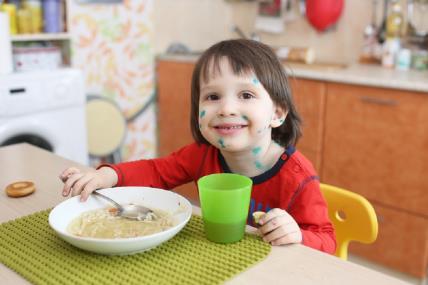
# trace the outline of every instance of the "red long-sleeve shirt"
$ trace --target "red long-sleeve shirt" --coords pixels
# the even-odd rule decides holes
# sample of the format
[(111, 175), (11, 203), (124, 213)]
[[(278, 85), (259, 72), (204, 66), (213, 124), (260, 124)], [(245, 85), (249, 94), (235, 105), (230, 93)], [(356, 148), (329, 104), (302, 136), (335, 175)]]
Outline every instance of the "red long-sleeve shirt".
[[(280, 208), (286, 210), (297, 222), (302, 232), (304, 245), (329, 253), (335, 253), (336, 243), (334, 230), (328, 216), (326, 203), (320, 191), (318, 178), (310, 162), (299, 152), (290, 146), (271, 169), (260, 175), (252, 178), (253, 184), (249, 216), (255, 211), (268, 211), (273, 208)], [(227, 172), (231, 172), (218, 149), (210, 145), (193, 143), (184, 147), (168, 156), (156, 159), (132, 161), (109, 166), (115, 170), (118, 176), (118, 182), (116, 186), (147, 186), (165, 189), (172, 189), (178, 186), (192, 181), (196, 181), (201, 177), (209, 174)]]

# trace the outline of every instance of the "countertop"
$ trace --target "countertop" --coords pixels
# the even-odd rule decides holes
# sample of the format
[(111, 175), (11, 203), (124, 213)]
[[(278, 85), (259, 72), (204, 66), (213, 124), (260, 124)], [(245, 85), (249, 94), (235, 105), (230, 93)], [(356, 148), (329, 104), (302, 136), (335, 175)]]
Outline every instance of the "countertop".
[[(412, 70), (404, 71), (386, 68), (376, 65), (363, 64), (335, 65), (318, 64), (310, 65), (295, 63), (283, 63), (289, 75), (294, 77), (331, 82), (351, 84), (396, 89), (407, 90), (411, 91), (424, 92), (428, 93), (428, 71), (420, 71)], [(176, 54), (161, 54), (157, 56), (157, 60), (163, 60), (195, 63), (199, 56), (198, 54)]]

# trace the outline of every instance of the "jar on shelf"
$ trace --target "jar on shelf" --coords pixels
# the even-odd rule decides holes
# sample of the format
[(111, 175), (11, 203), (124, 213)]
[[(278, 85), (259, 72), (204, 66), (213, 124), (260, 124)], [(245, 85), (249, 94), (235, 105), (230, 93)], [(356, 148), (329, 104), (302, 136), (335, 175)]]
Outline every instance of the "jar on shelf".
[(34, 33), (41, 33), (42, 31), (42, 24), (43, 26), (42, 17), (42, 4), (40, 0), (27, 0), (25, 3), (25, 8), (29, 10), (31, 22), (31, 32)]

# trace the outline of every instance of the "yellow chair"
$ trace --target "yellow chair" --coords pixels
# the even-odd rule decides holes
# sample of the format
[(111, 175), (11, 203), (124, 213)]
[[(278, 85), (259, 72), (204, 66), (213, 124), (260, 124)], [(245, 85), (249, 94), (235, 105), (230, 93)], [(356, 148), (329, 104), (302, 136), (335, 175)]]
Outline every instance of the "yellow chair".
[(336, 232), (337, 247), (335, 255), (343, 260), (347, 260), (348, 250), (349, 241), (356, 241), (367, 244), (372, 243), (376, 240), (378, 232), (378, 224), (376, 214), (373, 207), (369, 201), (362, 196), (353, 192), (334, 186), (320, 183), (321, 192), (322, 192), (328, 204), (328, 213)]

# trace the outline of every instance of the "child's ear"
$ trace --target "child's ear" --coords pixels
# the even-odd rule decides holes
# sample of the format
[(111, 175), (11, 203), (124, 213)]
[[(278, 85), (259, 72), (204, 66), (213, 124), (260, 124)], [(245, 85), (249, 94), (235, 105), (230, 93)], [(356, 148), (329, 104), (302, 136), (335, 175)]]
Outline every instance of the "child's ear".
[(285, 121), (288, 111), (286, 111), (280, 107), (277, 106), (275, 110), (275, 112), (273, 116), (270, 124), (272, 128), (276, 128), (281, 126)]

